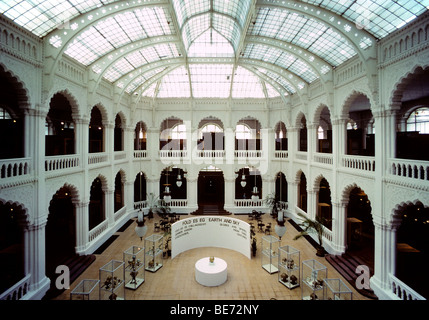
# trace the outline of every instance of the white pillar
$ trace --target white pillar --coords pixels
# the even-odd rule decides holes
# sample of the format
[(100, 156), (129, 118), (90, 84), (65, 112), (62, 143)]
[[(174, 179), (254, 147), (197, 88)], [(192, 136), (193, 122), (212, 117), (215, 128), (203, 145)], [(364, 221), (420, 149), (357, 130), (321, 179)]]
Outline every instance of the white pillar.
[(76, 218), (76, 253), (80, 254), (84, 254), (88, 244), (89, 224), (88, 213), (89, 215), (89, 202), (78, 202), (74, 203)]
[(197, 174), (193, 173), (191, 175), (188, 171), (187, 182), (187, 205), (191, 212), (197, 209), (198, 209), (198, 172)]
[(332, 254), (340, 254), (345, 253), (347, 246), (346, 238), (347, 230), (347, 218), (346, 220), (347, 215), (346, 211), (347, 203), (341, 203), (343, 202), (338, 203), (332, 202), (332, 248), (336, 251)]

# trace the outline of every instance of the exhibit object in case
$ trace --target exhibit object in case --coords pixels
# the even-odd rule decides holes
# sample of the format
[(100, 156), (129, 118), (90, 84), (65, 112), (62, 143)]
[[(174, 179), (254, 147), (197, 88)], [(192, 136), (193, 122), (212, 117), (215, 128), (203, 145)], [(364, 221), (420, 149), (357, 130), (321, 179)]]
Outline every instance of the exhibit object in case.
[(162, 259), (163, 253), (163, 236), (158, 234), (153, 234), (145, 239), (145, 270), (155, 272), (162, 267), (163, 263)]
[(218, 286), (226, 282), (227, 278), (227, 264), (224, 260), (217, 257), (208, 257), (198, 260), (195, 264), (195, 277), (196, 281), (202, 285), (207, 286)]
[(144, 282), (145, 278), (145, 273), (144, 262), (145, 256), (144, 252), (145, 252), (143, 247), (136, 246), (132, 246), (123, 253), (123, 258), (125, 265), (125, 287), (129, 289), (136, 289)]
[(277, 237), (271, 236), (263, 236), (262, 239), (262, 266), (265, 270), (271, 274), (278, 272), (278, 250), (280, 241)]
[(302, 262), (302, 286), (301, 291), (303, 300), (324, 300), (324, 295), (323, 297), (324, 291), (323, 289), (324, 285), (324, 279), (326, 279), (328, 270), (327, 267), (322, 264), (316, 260), (312, 259), (313, 260), (306, 260)]
[(327, 300), (352, 300), (352, 292), (347, 286), (341, 279), (324, 279), (324, 299)]
[(286, 286), (287, 288), (292, 289), (300, 285), (300, 251), (290, 246), (286, 245), (279, 248), (278, 260), (279, 276), (279, 282)]
[(100, 300), (125, 300), (124, 261), (112, 260), (99, 269), (100, 291)]
[(71, 291), (70, 296), (70, 300), (98, 300), (99, 298), (99, 280), (91, 279), (84, 279)]

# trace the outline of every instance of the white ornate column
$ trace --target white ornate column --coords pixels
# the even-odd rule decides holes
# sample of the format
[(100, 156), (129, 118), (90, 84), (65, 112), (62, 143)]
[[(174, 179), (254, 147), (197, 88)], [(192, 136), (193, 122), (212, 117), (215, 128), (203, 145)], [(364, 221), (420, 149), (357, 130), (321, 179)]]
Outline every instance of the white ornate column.
[(344, 202), (332, 202), (332, 249), (336, 251), (332, 254), (340, 254), (345, 253), (347, 246), (346, 236), (347, 232), (347, 214), (346, 209), (348, 204)]
[(190, 173), (188, 171), (187, 180), (187, 203), (188, 209), (192, 212), (198, 209), (198, 174), (194, 172)]
[(77, 202), (74, 203), (76, 219), (76, 253), (81, 254), (86, 254), (87, 244), (88, 246), (89, 223), (89, 202)]
[[(315, 220), (317, 212), (317, 199), (316, 201), (317, 194), (315, 190), (311, 189), (307, 189), (307, 214), (310, 219)], [(307, 182), (307, 188), (309, 187), (308, 180)]]
[(113, 226), (114, 226), (115, 222), (114, 217), (114, 190), (112, 189), (104, 188), (103, 186), (105, 209), (105, 218), (108, 222), (108, 226), (109, 228)]
[(235, 192), (235, 175), (225, 175), (224, 180), (225, 185), (224, 188), (224, 194), (225, 192), (224, 201), (225, 199), (224, 208), (225, 210), (229, 211), (234, 208)]
[(390, 299), (392, 298), (387, 294), (392, 290), (389, 278), (390, 274), (395, 274), (396, 270), (396, 231), (399, 223), (388, 224), (385, 222), (381, 222), (373, 220), (375, 231), (375, 240), (374, 263), (374, 274), (370, 281), (371, 288), (378, 297), (380, 299)]
[(30, 225), (26, 230), (25, 241), (26, 239), (26, 248), (29, 248), (25, 268), (27, 270), (27, 274), (31, 274), (29, 292), (34, 291), (38, 293), (31, 298), (36, 300), (42, 298), (50, 287), (50, 279), (45, 275), (46, 271), (45, 250), (46, 252), (45, 239), (45, 233), (47, 221), (46, 220), (36, 225)]

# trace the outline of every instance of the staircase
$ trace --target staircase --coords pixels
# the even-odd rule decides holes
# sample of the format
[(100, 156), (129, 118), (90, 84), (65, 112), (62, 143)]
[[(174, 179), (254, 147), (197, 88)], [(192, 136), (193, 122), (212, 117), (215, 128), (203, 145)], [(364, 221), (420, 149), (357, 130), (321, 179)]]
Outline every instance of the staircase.
[(221, 208), (217, 205), (202, 205), (195, 211), (190, 214), (193, 215), (230, 215), (231, 213)]
[[(67, 260), (60, 264), (65, 265), (69, 268), (70, 274), (70, 284), (72, 284), (96, 259), (95, 255), (74, 255)], [(42, 300), (49, 300), (54, 298), (61, 294), (65, 289), (60, 290), (56, 288), (55, 283), (57, 277), (62, 274), (53, 274), (48, 276), (51, 280), (51, 286)]]
[[(359, 265), (363, 265), (367, 266), (367, 264), (357, 256), (354, 256), (346, 253), (341, 255), (325, 255), (326, 260), (356, 289), (359, 293), (369, 298), (374, 299), (378, 299), (377, 297), (371, 289), (358, 289), (356, 286), (356, 279), (362, 274), (356, 273), (356, 269)], [(369, 267), (370, 277), (374, 274), (373, 268)]]

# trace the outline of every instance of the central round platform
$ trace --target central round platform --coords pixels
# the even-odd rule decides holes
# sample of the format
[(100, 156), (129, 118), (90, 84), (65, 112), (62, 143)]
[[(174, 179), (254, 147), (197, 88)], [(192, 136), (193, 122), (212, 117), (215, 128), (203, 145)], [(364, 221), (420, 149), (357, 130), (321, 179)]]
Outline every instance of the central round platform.
[(227, 278), (227, 263), (223, 259), (216, 257), (215, 258), (213, 263), (210, 263), (209, 258), (210, 257), (206, 257), (199, 260), (195, 263), (195, 277), (196, 281), (202, 285), (207, 286), (218, 286), (226, 282)]

